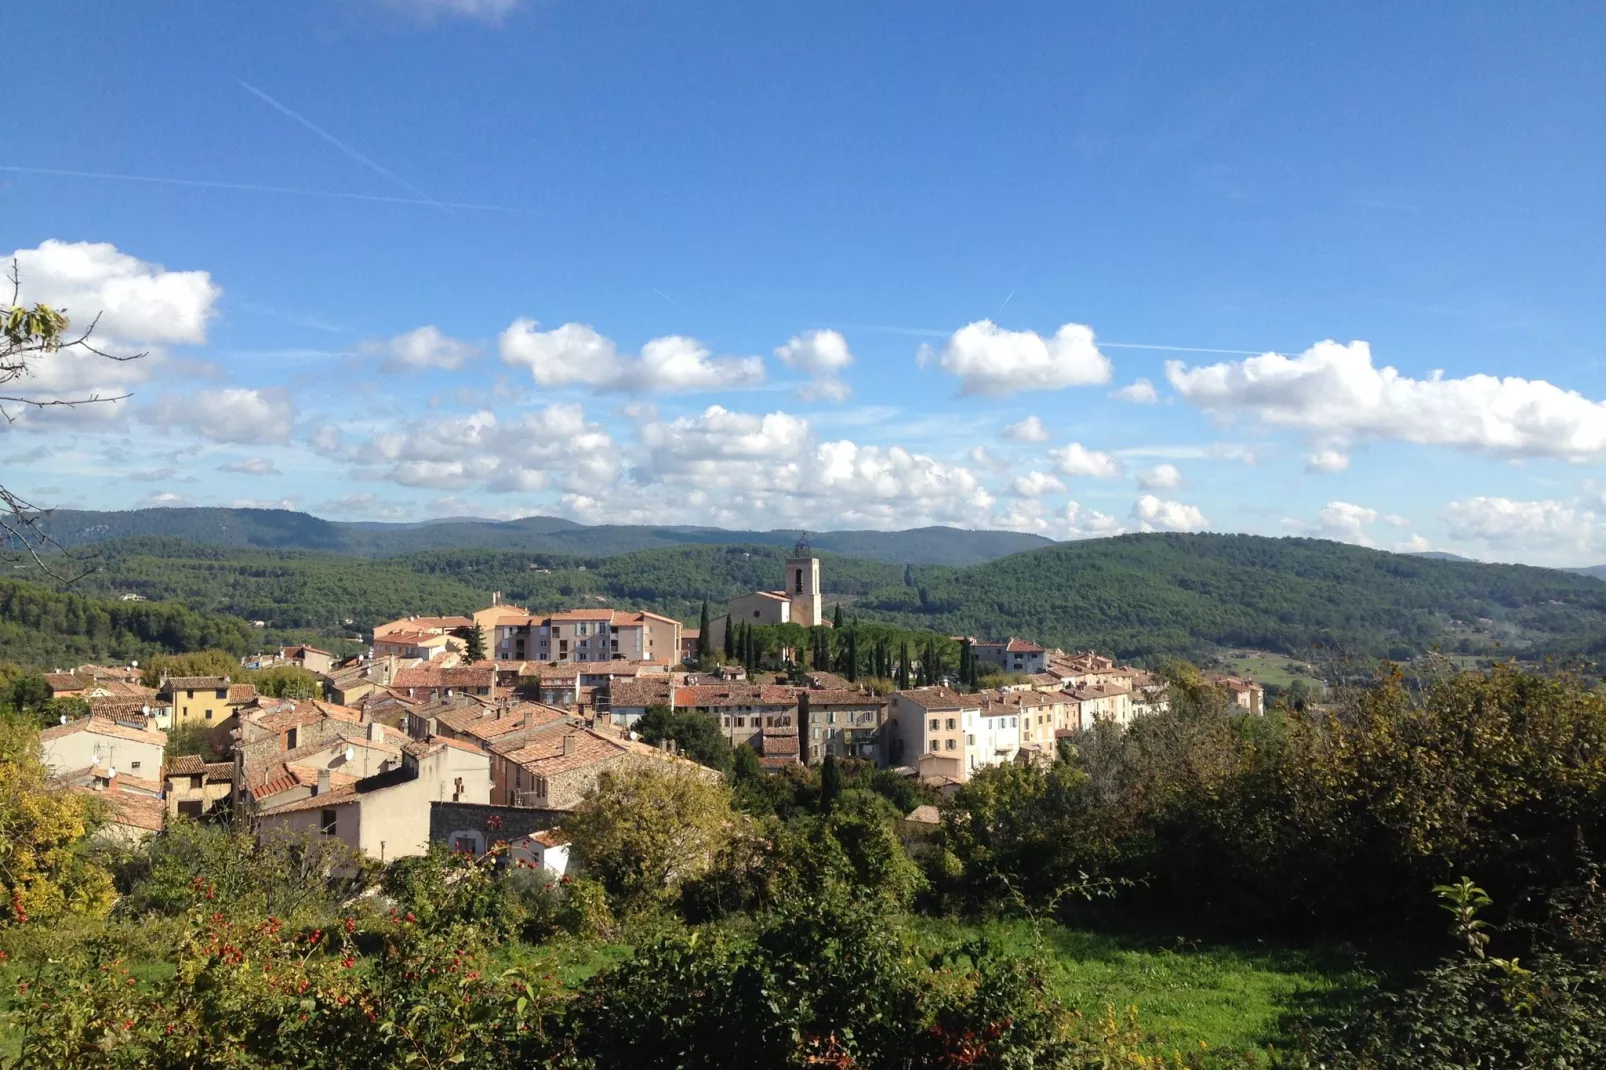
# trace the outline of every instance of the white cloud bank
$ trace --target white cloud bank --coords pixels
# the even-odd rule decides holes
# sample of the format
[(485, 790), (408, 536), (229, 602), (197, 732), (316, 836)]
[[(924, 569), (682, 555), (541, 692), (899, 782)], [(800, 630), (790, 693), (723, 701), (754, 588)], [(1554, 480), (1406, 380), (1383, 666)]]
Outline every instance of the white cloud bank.
[(499, 354), (504, 363), (528, 368), (535, 382), (542, 387), (584, 386), (599, 391), (636, 392), (685, 392), (733, 389), (756, 385), (764, 380), (763, 360), (757, 357), (712, 357), (710, 351), (696, 340), (681, 336), (665, 336), (646, 342), (639, 357), (621, 354), (613, 341), (584, 324), (571, 323), (543, 332), (534, 320), (523, 318), (515, 320), (499, 337)]
[(1114, 478), (1122, 475), (1122, 466), (1110, 453), (1088, 449), (1079, 443), (1074, 442), (1061, 449), (1049, 450), (1048, 455), (1056, 464), (1060, 472), (1067, 475), (1100, 478)]
[(165, 394), (138, 414), (145, 422), (162, 427), (187, 431), (216, 442), (244, 444), (289, 442), (295, 415), (293, 406), (285, 391), (278, 389), (225, 388), (214, 390), (200, 390), (187, 395)]
[(1370, 347), (1362, 341), (1344, 345), (1324, 340), (1295, 358), (1272, 353), (1242, 360), (1190, 368), (1180, 361), (1167, 362), (1167, 379), (1182, 398), (1210, 414), (1229, 419), (1245, 414), (1269, 425), (1298, 429), (1320, 442), (1334, 464), (1338, 447), (1355, 440), (1388, 440), (1445, 446), (1506, 457), (1557, 457), (1576, 461), (1606, 457), (1606, 405), (1540, 380), (1476, 375), (1450, 380), (1437, 373), (1426, 379), (1409, 378), (1392, 367), (1374, 367)]
[(1209, 521), (1198, 507), (1180, 502), (1163, 500), (1153, 495), (1142, 495), (1134, 504), (1132, 516), (1140, 531), (1146, 532), (1163, 531), (1190, 531), (1201, 530), (1209, 526)]
[(1111, 362), (1096, 348), (1092, 328), (1068, 322), (1049, 338), (1030, 331), (1011, 331), (1000, 328), (990, 320), (980, 320), (955, 331), (938, 356), (923, 346), (918, 359), (922, 365), (935, 361), (940, 370), (959, 378), (963, 395), (1007, 395), (1012, 393), (1108, 383), (1112, 374)]
[(1449, 503), (1443, 511), (1451, 539), (1480, 542), (1500, 551), (1519, 551), (1544, 554), (1572, 551), (1585, 554), (1599, 553), (1603, 544), (1603, 525), (1594, 510), (1579, 502), (1558, 500), (1517, 500), (1501, 497), (1479, 496)]

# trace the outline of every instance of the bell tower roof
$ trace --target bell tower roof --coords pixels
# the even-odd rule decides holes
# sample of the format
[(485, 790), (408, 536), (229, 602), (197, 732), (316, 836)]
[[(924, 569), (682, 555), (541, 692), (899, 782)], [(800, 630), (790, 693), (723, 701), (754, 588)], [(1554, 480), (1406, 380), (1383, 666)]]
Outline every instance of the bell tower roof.
[(812, 549), (806, 531), (800, 533), (799, 537), (794, 548), (794, 558), (800, 559), (812, 557)]

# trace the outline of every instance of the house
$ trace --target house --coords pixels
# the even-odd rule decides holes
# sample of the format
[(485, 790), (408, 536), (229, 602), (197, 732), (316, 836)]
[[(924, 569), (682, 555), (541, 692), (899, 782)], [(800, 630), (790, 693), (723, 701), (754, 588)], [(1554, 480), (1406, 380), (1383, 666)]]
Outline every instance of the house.
[(426, 853), (428, 844), (432, 801), (487, 803), (490, 795), (490, 756), (469, 744), (438, 738), (404, 744), (400, 766), (340, 785), (330, 772), (321, 773), (309, 796), (262, 809), (257, 816), (262, 835), (317, 835), (333, 837), (379, 861)]
[(97, 839), (128, 847), (136, 847), (163, 830), (165, 819), (165, 809), (158, 790), (150, 791), (123, 782), (123, 777), (104, 778), (91, 786), (74, 786), (72, 790), (87, 795), (105, 807), (105, 823), (96, 830)]
[(1021, 752), (1041, 757), (1053, 757), (1056, 752), (1056, 732), (1075, 724), (1080, 714), (1080, 703), (1063, 693), (1045, 693), (1034, 689), (1020, 690), (1000, 689), (985, 693), (984, 709), (995, 709), (999, 714), (1012, 716), (1018, 719), (1017, 745)]
[(1027, 640), (1012, 637), (1005, 642), (971, 642), (972, 655), (985, 665), (991, 665), (1004, 672), (1025, 675), (1029, 675), (1043, 671), (1047, 662), (1047, 652), (1040, 646)]
[(428, 617), (413, 616), (377, 625), (373, 633), (372, 655), (377, 658), (392, 655), (403, 658), (420, 658), (428, 660), (444, 653), (463, 653), (467, 648), (467, 642), (457, 633), (471, 630), (475, 621), (464, 616)]
[(758, 752), (760, 767), (771, 772), (784, 768), (801, 765), (801, 749), (797, 728), (769, 728), (764, 730), (752, 741)]
[(1208, 679), (1214, 685), (1227, 691), (1236, 710), (1254, 716), (1264, 715), (1264, 688), (1254, 681), (1232, 676), (1213, 676)]
[(694, 665), (698, 659), (697, 651), (701, 633), (698, 628), (683, 628), (681, 632), (680, 647), (680, 660), (683, 664)]
[(411, 698), (434, 700), (455, 694), (494, 697), (496, 693), (496, 671), (494, 665), (486, 663), (476, 666), (446, 666), (433, 662), (397, 669), (389, 687)]
[(150, 728), (137, 728), (93, 714), (42, 730), (39, 739), (45, 765), (58, 778), (97, 768), (110, 770), (114, 777), (118, 772), (153, 783), (156, 794), (160, 792), (159, 778), (167, 739), (166, 733)]
[(1133, 719), (1132, 694), (1130, 689), (1113, 684), (1091, 684), (1086, 686), (1073, 688), (1063, 692), (1078, 703), (1079, 709), (1075, 725), (1067, 724), (1068, 728), (1087, 730), (1100, 723), (1114, 724), (1123, 727), (1129, 725)]
[(73, 673), (65, 672), (44, 673), (44, 678), (50, 692), (50, 699), (81, 697), (88, 685), (88, 681), (81, 679)]
[(312, 776), (321, 770), (359, 779), (398, 768), (401, 763), (403, 745), (410, 741), (407, 734), (374, 721), (364, 723), (357, 711), (314, 700), (281, 700), (276, 705), (246, 710), (235, 733), (236, 784), (240, 800), (260, 806), (284, 792), (294, 790), (298, 777), (296, 766), (312, 771)]
[(969, 774), (969, 740), (974, 739), (976, 719), (981, 716), (981, 700), (978, 696), (961, 695), (945, 686), (932, 686), (895, 691), (890, 695), (884, 732), (888, 748), (888, 761), (893, 765), (912, 765), (924, 779), (963, 782)]
[(513, 704), (505, 702), (486, 706), (477, 703), (437, 714), (421, 723), (416, 719), (409, 722), (410, 727), (419, 726), (424, 735), (438, 734), (443, 737), (472, 743), (487, 751), (495, 744), (522, 732), (559, 722), (574, 723), (568, 711), (540, 703), (526, 702)]
[[(728, 615), (732, 625), (743, 622), (758, 625), (795, 623), (807, 628), (824, 625), (820, 559), (815, 557), (805, 534), (800, 537), (783, 568), (781, 589), (756, 592), (732, 600)], [(710, 650), (722, 650), (725, 639), (726, 617), (715, 617), (710, 623)]]
[(163, 795), (166, 814), (181, 815), (197, 819), (209, 812), (221, 801), (231, 798), (234, 792), (235, 765), (232, 761), (209, 763), (203, 761), (200, 755), (186, 755), (170, 759), (163, 771)]
[(327, 675), (332, 669), (334, 662), (334, 655), (327, 651), (305, 645), (280, 648), (278, 656), (279, 664), (289, 664), (322, 675)]
[(171, 725), (176, 728), (199, 725), (211, 728), (232, 727), (231, 720), (240, 708), (253, 701), (257, 694), (252, 684), (233, 684), (229, 676), (199, 676), (195, 677), (169, 677), (159, 689), (159, 697), (171, 706)]
[(529, 834), (510, 841), (508, 857), (514, 863), (545, 871), (560, 879), (566, 874), (569, 857), (569, 840), (558, 827)]
[(615, 726), (628, 728), (637, 721), (649, 705), (664, 704), (676, 710), (689, 710), (715, 717), (732, 745), (747, 744), (764, 728), (795, 727), (797, 723), (799, 696), (805, 689), (788, 685), (769, 685), (727, 681), (670, 686), (654, 679), (637, 681), (634, 685), (616, 684), (611, 687), (609, 721)]
[(886, 715), (887, 701), (879, 696), (852, 688), (829, 689), (811, 688), (799, 690), (796, 695), (800, 728), (806, 732), (807, 762), (813, 766), (822, 762), (827, 754), (884, 763), (881, 744), (881, 727)]
[(557, 810), (572, 809), (595, 785), (603, 773), (644, 763), (664, 762), (700, 777), (719, 778), (718, 772), (626, 737), (553, 723), (526, 739), (492, 745), (494, 791), (493, 803)]

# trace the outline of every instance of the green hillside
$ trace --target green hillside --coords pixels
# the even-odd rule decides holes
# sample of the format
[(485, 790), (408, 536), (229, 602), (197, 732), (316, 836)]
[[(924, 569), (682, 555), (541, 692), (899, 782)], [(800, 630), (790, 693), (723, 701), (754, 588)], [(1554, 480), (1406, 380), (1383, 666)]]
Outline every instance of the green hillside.
[[(172, 538), (219, 547), (309, 550), (373, 557), (388, 557), (430, 550), (502, 549), (599, 557), (688, 544), (757, 544), (790, 549), (799, 534), (793, 529), (759, 532), (697, 527), (587, 526), (559, 518), (537, 516), (502, 522), (472, 519), (456, 519), (407, 524), (335, 522), (288, 510), (208, 508), (164, 508), (110, 512), (57, 510), (48, 517), (47, 528), (61, 545), (72, 547), (135, 538)], [(1051, 544), (1040, 536), (1009, 532), (930, 527), (899, 532), (857, 531), (810, 533), (816, 550), (893, 563), (965, 565)]]
[(1448, 652), (1525, 654), (1586, 651), (1606, 630), (1606, 583), (1557, 570), (1441, 560), (1388, 553), (1324, 540), (1209, 534), (1145, 534), (1065, 544), (960, 570), (923, 570), (924, 606), (918, 589), (900, 586), (873, 592), (860, 603), (866, 612), (946, 630), (993, 636), (1020, 634), (1054, 645), (1099, 647), (1130, 656), (1193, 652), (1207, 646), (1252, 647), (1295, 654), (1306, 653), (1313, 644), (1345, 653), (1402, 656), (1440, 646)]
[[(1337, 654), (1402, 657), (1432, 649), (1487, 656), (1594, 653), (1606, 648), (1606, 583), (1563, 571), (1398, 555), (1320, 540), (1245, 536), (1149, 534), (1056, 545), (965, 568), (896, 565), (821, 552), (826, 603), (840, 602), (859, 618), (946, 633), (998, 637), (1020, 635), (1062, 647), (1093, 647), (1135, 658), (1249, 647), (1306, 657), (1313, 644)], [(693, 621), (704, 598), (718, 611), (734, 596), (776, 584), (789, 549), (767, 545), (686, 545), (605, 556), (480, 549), (428, 551), (378, 559), (313, 551), (204, 546), (180, 540), (147, 538), (104, 542), (99, 569), (74, 590), (107, 599), (126, 593), (176, 601), (204, 614), (266, 621), (273, 630), (342, 637), (405, 614), (463, 612), (488, 604), (492, 592), (537, 611), (590, 604), (646, 608)]]

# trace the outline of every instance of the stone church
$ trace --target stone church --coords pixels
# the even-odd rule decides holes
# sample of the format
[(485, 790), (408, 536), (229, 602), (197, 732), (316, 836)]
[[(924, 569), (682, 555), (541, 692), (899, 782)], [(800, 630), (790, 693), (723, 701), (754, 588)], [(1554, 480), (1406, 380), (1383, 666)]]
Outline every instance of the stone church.
[[(791, 622), (808, 628), (824, 624), (821, 590), (821, 567), (805, 534), (800, 537), (784, 567), (782, 589), (757, 592), (732, 600), (729, 611), (731, 623), (745, 621), (751, 624), (770, 625)], [(711, 648), (717, 652), (724, 646), (725, 617), (717, 616), (710, 621)]]

